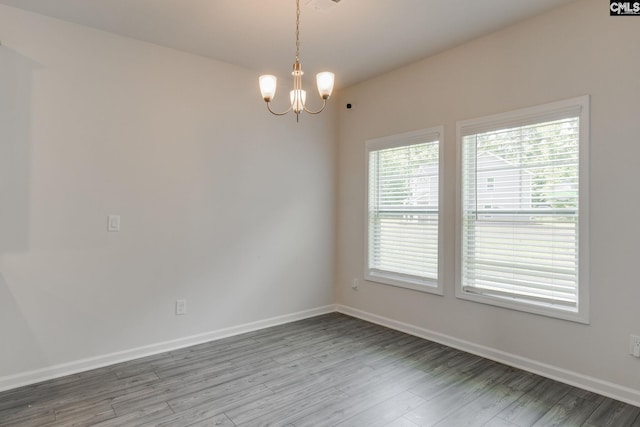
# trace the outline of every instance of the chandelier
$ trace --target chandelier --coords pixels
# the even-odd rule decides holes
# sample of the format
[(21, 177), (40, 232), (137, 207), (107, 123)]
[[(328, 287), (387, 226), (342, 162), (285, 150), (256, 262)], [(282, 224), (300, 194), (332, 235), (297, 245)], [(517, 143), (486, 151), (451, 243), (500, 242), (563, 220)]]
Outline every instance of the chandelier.
[(319, 110), (315, 111), (309, 110), (306, 106), (306, 91), (302, 89), (302, 77), (304, 73), (299, 60), (300, 43), (299, 39), (300, 1), (296, 0), (296, 51), (292, 74), (293, 78), (293, 90), (290, 91), (290, 97), (291, 105), (285, 112), (277, 112), (273, 111), (270, 104), (276, 93), (277, 79), (275, 75), (263, 75), (259, 77), (259, 83), (262, 96), (267, 105), (268, 110), (273, 114), (280, 116), (292, 111), (296, 114), (296, 121), (299, 121), (299, 114), (304, 111), (311, 114), (317, 114), (323, 111), (332, 92), (334, 84), (334, 74), (330, 72), (321, 72), (317, 74), (316, 79), (318, 92), (323, 101), (322, 106)]

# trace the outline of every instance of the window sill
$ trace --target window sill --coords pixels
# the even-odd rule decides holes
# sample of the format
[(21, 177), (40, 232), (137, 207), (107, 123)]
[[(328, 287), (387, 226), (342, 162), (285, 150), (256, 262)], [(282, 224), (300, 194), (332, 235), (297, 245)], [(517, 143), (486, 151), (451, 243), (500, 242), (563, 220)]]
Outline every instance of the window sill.
[(456, 292), (456, 298), (499, 307), (548, 317), (585, 324), (589, 324), (589, 320), (587, 310), (583, 309), (582, 311), (567, 307), (554, 306), (545, 304), (515, 299), (515, 298), (492, 296), (478, 294), (462, 290), (457, 285)]
[(423, 279), (415, 277), (405, 276), (397, 274), (387, 273), (376, 271), (367, 271), (364, 276), (365, 280), (381, 284), (408, 289), (421, 292), (434, 294), (442, 296), (444, 294), (442, 286), (437, 280)]

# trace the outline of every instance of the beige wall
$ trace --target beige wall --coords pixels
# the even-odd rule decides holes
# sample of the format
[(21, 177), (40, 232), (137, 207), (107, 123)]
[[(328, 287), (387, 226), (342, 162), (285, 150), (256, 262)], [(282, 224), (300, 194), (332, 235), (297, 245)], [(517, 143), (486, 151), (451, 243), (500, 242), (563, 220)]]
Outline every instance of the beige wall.
[[(268, 113), (258, 91), (257, 72), (9, 8), (0, 5), (0, 287), (0, 387), (93, 364), (77, 364), (78, 360), (111, 361), (106, 355), (330, 305), (333, 301), (335, 161), (335, 109), (316, 117), (303, 116), (297, 125), (293, 116), (278, 119)], [(107, 214), (121, 214), (122, 232), (106, 233)], [(177, 298), (187, 298), (187, 316), (174, 316), (174, 304)]]
[[(337, 302), (361, 314), (388, 322), (398, 322), (446, 342), (633, 401), (640, 404), (640, 361), (628, 355), (629, 333), (640, 334), (640, 284), (638, 276), (640, 229), (635, 222), (640, 208), (638, 193), (640, 146), (640, 72), (640, 17), (610, 17), (601, 0), (582, 0), (343, 91), (339, 119)], [(456, 299), (454, 283), (456, 156), (455, 122), (586, 94), (591, 95), (591, 247), (591, 325), (584, 325)], [(445, 125), (444, 228), (444, 297), (366, 282), (356, 292), (350, 288), (353, 278), (362, 280), (364, 267), (365, 173), (364, 141), (369, 139), (438, 125)], [(344, 109), (346, 102), (353, 103), (353, 110)]]

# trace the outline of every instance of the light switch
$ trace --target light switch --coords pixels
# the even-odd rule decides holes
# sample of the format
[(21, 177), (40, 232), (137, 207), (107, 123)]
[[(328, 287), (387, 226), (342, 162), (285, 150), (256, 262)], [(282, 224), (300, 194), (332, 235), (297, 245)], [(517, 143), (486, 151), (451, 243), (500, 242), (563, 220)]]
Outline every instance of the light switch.
[(110, 232), (119, 232), (120, 230), (120, 216), (118, 215), (109, 215), (108, 218), (108, 226), (107, 231)]

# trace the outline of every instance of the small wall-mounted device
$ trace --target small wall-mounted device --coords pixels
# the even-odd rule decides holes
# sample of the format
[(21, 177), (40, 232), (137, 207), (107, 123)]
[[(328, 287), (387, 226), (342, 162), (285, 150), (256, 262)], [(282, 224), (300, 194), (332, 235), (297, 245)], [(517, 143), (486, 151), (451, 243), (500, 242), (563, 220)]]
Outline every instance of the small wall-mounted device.
[(185, 315), (187, 311), (186, 304), (186, 299), (178, 299), (177, 301), (176, 299), (175, 310), (175, 314), (178, 315)]
[(346, 106), (347, 109), (352, 109), (352, 105), (351, 103), (347, 103)]
[(110, 232), (119, 232), (120, 230), (120, 216), (118, 215), (108, 215), (107, 231)]

